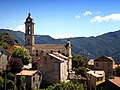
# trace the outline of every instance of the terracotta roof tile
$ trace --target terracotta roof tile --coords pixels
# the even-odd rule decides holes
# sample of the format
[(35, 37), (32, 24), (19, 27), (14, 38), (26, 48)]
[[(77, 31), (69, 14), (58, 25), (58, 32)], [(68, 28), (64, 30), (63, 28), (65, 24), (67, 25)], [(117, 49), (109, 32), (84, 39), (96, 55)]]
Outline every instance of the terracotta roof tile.
[(50, 53), (49, 55), (56, 58), (61, 61), (65, 61), (63, 60), (67, 59), (67, 57), (57, 52), (52, 52), (54, 53)]
[(21, 76), (31, 76), (37, 72), (39, 70), (22, 70), (21, 72), (16, 74), (16, 75)]
[(108, 80), (119, 87), (120, 87), (120, 77), (116, 77), (114, 79), (110, 79)]

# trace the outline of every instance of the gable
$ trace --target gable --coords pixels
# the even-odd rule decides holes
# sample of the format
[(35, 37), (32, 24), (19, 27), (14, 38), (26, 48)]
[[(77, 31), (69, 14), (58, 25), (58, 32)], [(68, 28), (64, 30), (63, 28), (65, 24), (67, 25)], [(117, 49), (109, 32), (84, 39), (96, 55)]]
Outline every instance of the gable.
[(102, 56), (98, 58), (93, 61), (105, 61), (114, 62), (114, 59), (112, 57)]

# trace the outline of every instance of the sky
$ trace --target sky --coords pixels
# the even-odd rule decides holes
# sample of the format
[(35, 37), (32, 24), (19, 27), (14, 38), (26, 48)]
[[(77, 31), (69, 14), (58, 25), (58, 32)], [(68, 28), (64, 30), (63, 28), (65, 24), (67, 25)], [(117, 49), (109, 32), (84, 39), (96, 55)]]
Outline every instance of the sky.
[(16, 31), (20, 31), (24, 32), (24, 24), (25, 20), (27, 17), (29, 12), (30, 12), (35, 23), (35, 34), (40, 35), (49, 35), (54, 38), (60, 38), (79, 37), (85, 37), (96, 36), (101, 35), (105, 33), (120, 30), (120, 0), (0, 0), (0, 29), (10, 29)]

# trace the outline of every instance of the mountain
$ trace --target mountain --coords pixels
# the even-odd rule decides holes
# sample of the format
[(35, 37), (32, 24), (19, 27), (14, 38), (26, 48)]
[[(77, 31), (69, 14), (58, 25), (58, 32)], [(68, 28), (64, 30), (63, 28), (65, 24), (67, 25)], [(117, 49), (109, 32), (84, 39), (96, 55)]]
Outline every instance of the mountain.
[[(113, 58), (117, 61), (115, 62), (120, 63), (120, 30), (114, 32), (110, 32), (96, 37), (78, 37), (70, 38), (70, 42), (71, 40), (73, 54), (80, 54), (88, 58), (96, 58), (102, 55), (113, 56)], [(67, 38), (63, 39), (55, 39), (51, 37), (48, 35), (35, 35), (35, 43), (38, 44), (66, 44), (68, 39)], [(0, 33), (3, 32), (7, 32), (13, 36), (13, 38), (17, 39), (20, 44), (24, 45), (24, 33), (19, 31), (8, 30), (4, 29), (0, 29)]]
[(0, 47), (2, 47), (7, 50), (7, 51), (11, 53), (15, 48), (20, 47), (19, 43), (18, 45), (18, 40), (14, 39), (9, 33), (5, 32), (1, 33), (0, 34)]

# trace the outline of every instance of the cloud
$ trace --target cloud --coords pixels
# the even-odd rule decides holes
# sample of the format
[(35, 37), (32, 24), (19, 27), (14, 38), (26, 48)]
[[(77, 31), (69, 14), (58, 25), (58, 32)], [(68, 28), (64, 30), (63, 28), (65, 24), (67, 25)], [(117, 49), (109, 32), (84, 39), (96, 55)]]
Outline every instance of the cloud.
[(76, 19), (80, 19), (80, 13), (75, 16)]
[(15, 28), (12, 30), (19, 31), (25, 32), (25, 25), (23, 24), (21, 25), (19, 25)]
[(8, 22), (12, 23), (16, 23), (17, 21), (12, 19), (8, 19)]
[(74, 35), (70, 34), (60, 34), (54, 33), (50, 35), (52, 37), (56, 39), (62, 38), (66, 38), (75, 37)]
[(92, 15), (92, 12), (90, 11), (86, 11), (82, 14), (85, 16)]
[(109, 14), (111, 15), (101, 16), (96, 16), (90, 21), (93, 22), (97, 22), (110, 21), (120, 21), (120, 14)]

